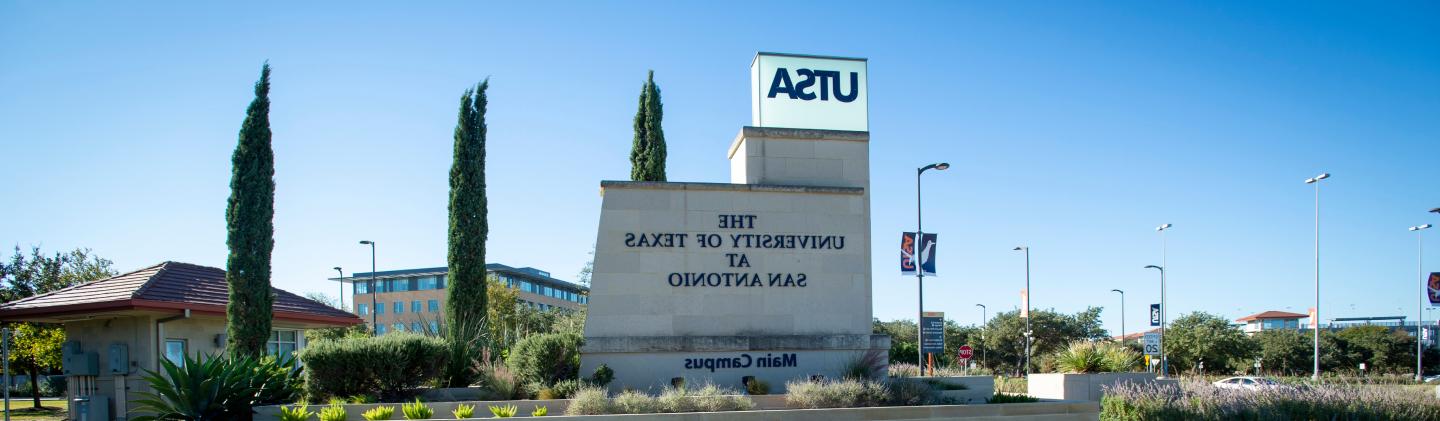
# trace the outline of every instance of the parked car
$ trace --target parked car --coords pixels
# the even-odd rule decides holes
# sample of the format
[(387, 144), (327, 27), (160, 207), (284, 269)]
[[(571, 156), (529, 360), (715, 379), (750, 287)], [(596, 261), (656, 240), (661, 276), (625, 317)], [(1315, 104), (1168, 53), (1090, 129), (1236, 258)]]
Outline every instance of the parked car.
[(1232, 377), (1220, 380), (1212, 383), (1215, 387), (1224, 389), (1253, 390), (1282, 388), (1282, 385), (1268, 378), (1251, 376), (1240, 376), (1238, 377)]

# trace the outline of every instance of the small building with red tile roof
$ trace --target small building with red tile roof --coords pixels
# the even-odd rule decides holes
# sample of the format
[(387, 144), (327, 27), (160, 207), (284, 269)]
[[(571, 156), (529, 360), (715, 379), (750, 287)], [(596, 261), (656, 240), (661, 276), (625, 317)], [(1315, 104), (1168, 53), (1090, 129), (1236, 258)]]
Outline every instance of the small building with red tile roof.
[(1248, 334), (1254, 334), (1266, 330), (1278, 330), (1283, 329), (1298, 330), (1301, 328), (1300, 319), (1306, 318), (1310, 315), (1304, 314), (1280, 311), (1265, 311), (1236, 319), (1236, 321), (1244, 323), (1242, 330)]
[[(64, 360), (82, 362), (66, 367), (68, 397), (92, 396), (92, 406), (108, 400), (110, 414), (125, 417), (130, 401), (139, 398), (135, 393), (151, 391), (141, 379), (146, 370), (159, 370), (161, 358), (179, 362), (183, 356), (197, 357), (222, 354), (225, 343), (228, 288), (223, 269), (168, 261), (131, 272), (81, 284), (0, 305), (0, 321), (63, 324), (67, 340)], [(363, 323), (359, 316), (273, 287), (273, 307), (272, 336), (266, 347), (271, 354), (290, 355), (305, 346), (304, 331), (309, 329), (352, 326)], [(94, 358), (95, 366), (83, 362)]]

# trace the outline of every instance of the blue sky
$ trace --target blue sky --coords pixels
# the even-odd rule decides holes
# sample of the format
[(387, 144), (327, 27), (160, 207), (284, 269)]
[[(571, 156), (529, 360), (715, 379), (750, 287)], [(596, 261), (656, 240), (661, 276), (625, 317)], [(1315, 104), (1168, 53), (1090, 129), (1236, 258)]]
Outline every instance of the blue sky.
[[(1406, 226), (1440, 222), (1436, 159), (1440, 123), (1440, 6), (1419, 2), (991, 2), (900, 3), (642, 2), (496, 4), (476, 2), (407, 4), (339, 2), (225, 4), (4, 2), (0, 7), (0, 145), (8, 181), (0, 184), (0, 244), (56, 250), (89, 246), (124, 271), (169, 259), (223, 267), (230, 155), (261, 62), (275, 66), (272, 113), (278, 184), (274, 282), (283, 289), (335, 293), (331, 267), (368, 271), (369, 253), (357, 240), (377, 240), (380, 270), (444, 265), (448, 166), (458, 97), (466, 87), (490, 76), (489, 144), (490, 261), (537, 267), (571, 279), (589, 257), (599, 215), (598, 181), (627, 178), (631, 120), (645, 70), (654, 69), (663, 93), (671, 181), (728, 181), (727, 146), (749, 117), (748, 66), (756, 50), (870, 58), (875, 314), (884, 319), (915, 316), (915, 285), (895, 268), (897, 233), (914, 227), (913, 168), (942, 159), (955, 166), (926, 177), (926, 230), (940, 233), (940, 276), (927, 283), (928, 308), (965, 323), (979, 322), (978, 302), (996, 311), (1016, 308), (1025, 268), (1015, 244), (1032, 246), (1034, 305), (1066, 311), (1105, 305), (1107, 328), (1119, 330), (1117, 287), (1128, 291), (1128, 329), (1137, 330), (1158, 293), (1157, 276), (1141, 267), (1161, 261), (1157, 224), (1169, 223), (1172, 316), (1199, 309), (1233, 317), (1264, 310), (1306, 311), (1313, 299), (1313, 190), (1302, 181), (1325, 170), (1334, 174), (1322, 190), (1325, 318), (1404, 314), (1412, 321), (1418, 304), (1415, 237)], [(1430, 270), (1440, 269), (1440, 241), (1428, 240)]]

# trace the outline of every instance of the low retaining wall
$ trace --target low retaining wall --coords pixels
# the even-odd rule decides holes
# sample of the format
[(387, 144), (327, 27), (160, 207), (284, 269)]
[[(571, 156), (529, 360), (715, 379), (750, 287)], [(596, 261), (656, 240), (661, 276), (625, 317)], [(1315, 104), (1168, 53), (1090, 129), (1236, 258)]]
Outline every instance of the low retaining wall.
[(950, 399), (952, 403), (961, 404), (983, 404), (995, 394), (994, 377), (988, 376), (979, 376), (923, 377), (892, 377), (889, 381), (929, 382), (964, 386), (965, 390), (944, 390), (938, 392), (941, 397)]
[(1106, 373), (1084, 374), (1048, 373), (1044, 374), (1030, 374), (1027, 384), (1027, 394), (1034, 397), (1046, 399), (1099, 402), (1103, 394), (1103, 388), (1115, 386), (1122, 383), (1139, 383), (1176, 382), (1172, 379), (1160, 380), (1154, 373)]
[[(550, 415), (544, 419), (585, 421), (602, 420), (651, 421), (668, 420), (707, 421), (714, 420), (757, 421), (783, 421), (788, 420), (811, 421), (930, 420), (996, 421), (1023, 420), (1054, 421), (1096, 421), (1099, 416), (1099, 406), (1092, 402), (1049, 402), (1004, 404), (854, 408), (765, 410), (727, 412), (624, 415), (563, 416), (563, 411), (556, 411), (556, 405), (549, 405)], [(257, 419), (278, 419), (278, 407), (258, 407)], [(523, 404), (529, 403), (548, 404), (559, 402), (559, 400), (544, 401), (507, 401), (520, 407), (517, 417), (527, 417), (529, 412)], [(437, 403), (428, 404), (435, 409), (437, 419), (450, 419), (441, 407), (453, 408), (454, 403)], [(351, 420), (361, 420), (357, 407), (369, 408), (375, 405), (348, 405)], [(490, 418), (489, 410), (477, 404), (476, 417)], [(397, 408), (397, 418), (403, 418)]]

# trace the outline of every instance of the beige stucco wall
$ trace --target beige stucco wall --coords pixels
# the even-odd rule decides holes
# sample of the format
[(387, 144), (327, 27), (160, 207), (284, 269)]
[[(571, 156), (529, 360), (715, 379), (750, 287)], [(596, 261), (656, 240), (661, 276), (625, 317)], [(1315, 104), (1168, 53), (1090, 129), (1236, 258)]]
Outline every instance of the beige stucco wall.
[[(163, 328), (157, 328), (157, 320), (174, 315), (138, 314), (107, 316), (64, 323), (67, 341), (78, 341), (83, 353), (97, 353), (100, 373), (94, 379), (94, 395), (109, 397), (112, 407), (111, 413), (121, 420), (132, 407), (128, 401), (137, 398), (136, 393), (150, 391), (142, 379), (147, 370), (157, 370), (159, 366), (159, 338), (187, 340), (187, 353), (192, 357), (220, 354), (224, 349), (215, 345), (216, 335), (226, 332), (224, 316), (194, 314), (190, 317), (169, 321), (163, 324)], [(124, 344), (128, 347), (129, 363), (124, 375), (112, 375), (107, 349), (113, 344)], [(297, 325), (276, 320), (273, 327), (277, 329), (296, 329), (298, 339), (297, 348), (304, 346), (303, 331)], [(72, 376), (67, 383), (67, 397), (84, 396), (81, 390), (83, 384)], [(117, 388), (117, 383), (122, 382), (127, 387), (123, 390)]]

